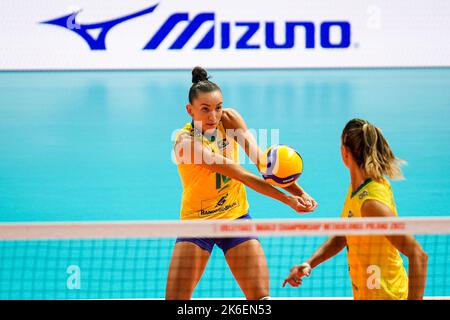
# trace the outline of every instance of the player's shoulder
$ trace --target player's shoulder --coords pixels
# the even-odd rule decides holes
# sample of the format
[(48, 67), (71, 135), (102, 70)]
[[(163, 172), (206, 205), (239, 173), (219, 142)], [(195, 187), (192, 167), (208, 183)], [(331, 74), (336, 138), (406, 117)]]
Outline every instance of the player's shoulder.
[(195, 134), (195, 132), (194, 128), (191, 123), (186, 123), (181, 129), (180, 128), (176, 134), (175, 141), (175, 145), (179, 144), (179, 143), (188, 141), (192, 140)]
[(224, 108), (223, 111), (221, 119), (223, 125), (225, 129), (230, 128), (239, 128), (244, 126), (245, 124), (244, 120), (240, 113), (236, 110), (232, 108)]
[(179, 143), (183, 141), (191, 141), (193, 139), (193, 135), (191, 133), (187, 132), (180, 132), (176, 139), (176, 143)]
[(389, 181), (385, 178), (377, 180), (373, 179), (359, 195), (359, 199), (361, 204), (361, 210), (362, 216), (390, 216), (394, 215), (392, 208), (392, 192)]
[(391, 186), (389, 182), (386, 178), (383, 177), (383, 178), (375, 180), (376, 179), (372, 179), (371, 183), (367, 185), (367, 189), (375, 193), (382, 193), (391, 192)]
[[(386, 199), (391, 197), (391, 190), (390, 185), (388, 181), (381, 180), (377, 180), (372, 178), (369, 178), (355, 191), (351, 192), (350, 198), (356, 198), (361, 204), (368, 199)], [(349, 197), (347, 194), (347, 200)]]
[(184, 131), (186, 132), (181, 132), (177, 137), (173, 149), (175, 153), (177, 164), (188, 163), (192, 163), (192, 157), (194, 152), (200, 148), (196, 142), (195, 144), (195, 137), (188, 132)]
[(389, 205), (389, 203), (385, 201), (381, 201), (381, 199), (373, 198), (368, 198), (362, 203), (361, 208), (361, 216), (364, 217), (386, 217), (395, 216), (394, 212)]

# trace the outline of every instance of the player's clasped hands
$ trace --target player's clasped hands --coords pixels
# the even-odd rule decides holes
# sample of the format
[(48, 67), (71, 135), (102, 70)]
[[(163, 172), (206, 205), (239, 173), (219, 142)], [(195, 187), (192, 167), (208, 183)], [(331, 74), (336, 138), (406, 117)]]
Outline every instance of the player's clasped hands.
[(292, 207), (296, 212), (301, 213), (311, 212), (315, 210), (316, 209), (318, 205), (316, 201), (310, 196), (306, 193), (304, 193), (300, 196), (290, 196), (289, 202), (288, 205)]
[(318, 205), (316, 201), (308, 194), (306, 192), (302, 192), (304, 193), (300, 196), (301, 201), (303, 201), (303, 205), (305, 209), (304, 212), (310, 212), (314, 211), (317, 207)]
[(285, 279), (281, 287), (285, 287), (286, 283), (287, 283), (294, 287), (297, 287), (302, 284), (302, 277), (306, 276), (309, 277), (311, 273), (311, 266), (307, 263), (302, 263), (304, 264), (296, 265), (291, 268), (289, 276)]

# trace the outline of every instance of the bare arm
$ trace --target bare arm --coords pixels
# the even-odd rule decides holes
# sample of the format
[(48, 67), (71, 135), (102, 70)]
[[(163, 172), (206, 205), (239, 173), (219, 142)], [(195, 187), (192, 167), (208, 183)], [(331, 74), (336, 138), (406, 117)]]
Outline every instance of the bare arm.
[(313, 268), (315, 267), (339, 253), (347, 244), (345, 236), (335, 236), (331, 237), (320, 246), (312, 256), (303, 263), (299, 265), (295, 265), (291, 268), (290, 273), (283, 283), (283, 288), (287, 282), (292, 286), (297, 287), (302, 283), (301, 277), (305, 276), (309, 276)]
[(243, 118), (236, 110), (229, 108), (224, 109), (221, 120), (228, 134), (232, 134), (233, 139), (242, 147), (249, 158), (257, 167), (259, 169), (261, 165), (265, 163), (265, 157), (264, 153), (260, 148), (256, 140), (248, 128)]
[(318, 206), (317, 202), (296, 183), (294, 183), (289, 186), (284, 188), (283, 189), (294, 195), (301, 197), (305, 201), (306, 211), (310, 212), (315, 210)]
[(344, 248), (345, 248), (347, 244), (345, 236), (332, 236), (325, 242), (319, 248), (310, 258), (305, 261), (313, 268), (317, 266), (323, 262), (333, 257), (337, 254)]
[(208, 149), (203, 147), (201, 142), (197, 141), (188, 135), (180, 136), (175, 145), (175, 155), (178, 162), (190, 165), (199, 165), (207, 169), (221, 174), (228, 177), (239, 181), (258, 192), (288, 205), (298, 212), (304, 212), (303, 207), (299, 201), (299, 197), (290, 196), (280, 191), (264, 181), (265, 180), (253, 174), (232, 160), (215, 153)]
[[(265, 164), (266, 158), (264, 152), (262, 151), (253, 135), (251, 133), (242, 117), (236, 110), (228, 108), (224, 110), (223, 114), (221, 119), (225, 129), (232, 129), (233, 137), (236, 141), (244, 150), (249, 158), (257, 167), (260, 172), (260, 166)], [(305, 207), (303, 211), (308, 212), (314, 211), (317, 207), (316, 201), (311, 197), (296, 183), (295, 183), (283, 189), (295, 196), (300, 197), (300, 202)]]
[[(427, 255), (415, 238), (410, 235), (401, 235), (397, 236), (385, 236), (392, 244), (395, 247), (403, 254), (408, 257), (409, 267), (409, 281), (408, 300), (412, 300), (423, 299), (424, 291), (426, 283), (427, 269), (427, 263), (428, 259)], [(389, 207), (378, 201), (374, 200), (367, 200), (362, 204), (361, 212), (363, 217), (393, 217), (394, 214)]]

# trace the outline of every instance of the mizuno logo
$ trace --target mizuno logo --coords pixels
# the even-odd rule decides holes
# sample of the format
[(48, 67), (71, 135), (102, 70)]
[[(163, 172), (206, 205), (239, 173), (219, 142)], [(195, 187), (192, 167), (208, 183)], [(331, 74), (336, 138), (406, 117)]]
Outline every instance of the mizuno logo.
[[(181, 50), (203, 25), (208, 25), (208, 31), (203, 35), (193, 50), (206, 50), (216, 48), (223, 50), (231, 48), (242, 50), (258, 50), (262, 48), (273, 49), (292, 49), (298, 47), (302, 47), (306, 49), (313, 49), (319, 46), (325, 49), (345, 49), (351, 46), (351, 24), (347, 21), (324, 21), (319, 24), (309, 21), (294, 21), (284, 22), (284, 37), (275, 40), (275, 22), (269, 21), (217, 21), (215, 12), (205, 12), (192, 15), (186, 12), (178, 12), (169, 16), (143, 47), (143, 50), (157, 50), (161, 44), (180, 23), (185, 27), (169, 48), (169, 50)], [(81, 36), (87, 43), (91, 50), (106, 50), (105, 40), (108, 33), (112, 28), (123, 22), (152, 13), (159, 4), (157, 4), (144, 10), (115, 19), (103, 22), (88, 24), (80, 24), (76, 22), (77, 12), (41, 23), (55, 25), (67, 29)], [(305, 36), (300, 45), (295, 40), (300, 32)], [(255, 34), (262, 33), (262, 40), (257, 40)], [(98, 37), (92, 36), (93, 31), (97, 31)], [(241, 36), (232, 38), (233, 33)], [(315, 38), (319, 39), (317, 44)]]
[[(106, 44), (105, 42), (107, 33), (114, 27), (121, 23), (150, 13), (154, 11), (158, 5), (157, 4), (151, 7), (129, 15), (119, 18), (103, 22), (88, 24), (79, 24), (76, 22), (76, 18), (80, 11), (69, 14), (55, 19), (42, 22), (40, 23), (54, 25), (62, 27), (75, 33), (82, 37), (88, 44), (91, 50), (106, 50)], [(95, 38), (88, 33), (94, 30), (98, 30), (99, 31), (97, 39)]]

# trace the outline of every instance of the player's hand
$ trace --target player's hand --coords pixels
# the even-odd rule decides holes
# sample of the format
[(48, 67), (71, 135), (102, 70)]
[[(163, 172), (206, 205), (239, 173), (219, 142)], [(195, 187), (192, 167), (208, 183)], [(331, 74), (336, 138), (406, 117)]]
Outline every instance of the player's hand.
[(285, 279), (281, 287), (285, 287), (286, 283), (287, 283), (294, 287), (297, 287), (302, 284), (302, 277), (305, 276), (309, 277), (311, 273), (312, 269), (310, 265), (308, 263), (304, 263), (300, 265), (297, 265), (291, 268), (289, 276)]
[(310, 202), (309, 205), (302, 197), (298, 196), (288, 196), (288, 200), (286, 204), (287, 204), (296, 211), (296, 212), (301, 213), (309, 212), (309, 207), (311, 206)]
[(300, 197), (301, 197), (305, 204), (306, 208), (305, 212), (310, 212), (314, 211), (317, 207), (318, 205), (317, 203), (308, 193), (304, 192), (303, 193)]

